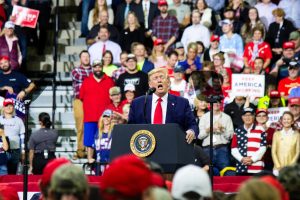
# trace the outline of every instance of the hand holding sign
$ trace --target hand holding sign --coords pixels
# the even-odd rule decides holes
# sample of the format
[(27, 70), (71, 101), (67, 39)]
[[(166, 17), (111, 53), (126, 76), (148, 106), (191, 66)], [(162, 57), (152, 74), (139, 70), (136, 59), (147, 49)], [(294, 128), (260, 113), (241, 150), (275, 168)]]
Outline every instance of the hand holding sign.
[(39, 12), (38, 10), (30, 9), (28, 8), (15, 5), (13, 8), (12, 17), (11, 16), (11, 21), (13, 21), (15, 25), (17, 25), (31, 28), (35, 28), (36, 26), (39, 14)]

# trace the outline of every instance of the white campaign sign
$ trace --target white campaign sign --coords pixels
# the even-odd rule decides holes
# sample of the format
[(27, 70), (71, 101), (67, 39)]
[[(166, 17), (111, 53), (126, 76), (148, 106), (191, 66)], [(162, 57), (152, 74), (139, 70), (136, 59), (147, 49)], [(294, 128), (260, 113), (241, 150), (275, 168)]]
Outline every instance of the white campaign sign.
[(267, 123), (268, 126), (270, 126), (270, 124), (274, 122), (278, 122), (280, 118), (284, 112), (289, 110), (289, 108), (287, 107), (280, 107), (278, 108), (269, 108), (268, 110), (269, 114), (268, 115), (269, 119)]
[(264, 96), (265, 84), (265, 79), (264, 75), (244, 74), (232, 74), (232, 95), (235, 96), (241, 96), (258, 97), (262, 97)]

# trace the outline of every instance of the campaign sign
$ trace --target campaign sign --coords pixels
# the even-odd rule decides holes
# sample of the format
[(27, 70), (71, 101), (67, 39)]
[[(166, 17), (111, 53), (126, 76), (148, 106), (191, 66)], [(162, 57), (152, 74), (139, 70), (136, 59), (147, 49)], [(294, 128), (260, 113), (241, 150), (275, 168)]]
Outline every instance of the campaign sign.
[(276, 122), (274, 123), (278, 122), (285, 111), (289, 111), (289, 108), (287, 107), (279, 107), (277, 108), (269, 108), (268, 111), (268, 115), (269, 119), (267, 123), (268, 126), (274, 122)]
[(235, 96), (240, 96), (259, 97), (263, 97), (264, 95), (265, 83), (265, 79), (264, 75), (244, 74), (232, 74), (232, 95)]
[(15, 25), (23, 26), (24, 27), (35, 28), (36, 26), (39, 14), (40, 11), (38, 10), (30, 9), (28, 8), (15, 5), (13, 8), (12, 16), (14, 16), (12, 20), (13, 21)]
[(15, 94), (10, 94), (8, 92), (5, 98), (10, 98), (14, 100), (14, 104), (16, 105), (14, 105), (16, 113), (17, 116), (23, 119), (25, 118), (25, 106), (24, 102), (19, 100), (16, 97), (18, 96)]

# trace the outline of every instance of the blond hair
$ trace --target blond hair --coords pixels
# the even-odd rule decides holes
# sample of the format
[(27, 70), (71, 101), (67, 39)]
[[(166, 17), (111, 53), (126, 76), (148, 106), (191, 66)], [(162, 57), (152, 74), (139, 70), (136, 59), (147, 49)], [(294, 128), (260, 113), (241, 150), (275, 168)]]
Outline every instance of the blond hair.
[(151, 76), (159, 72), (162, 72), (169, 80), (168, 71), (166, 68), (156, 68), (152, 70), (148, 73), (148, 80), (150, 81)]
[(108, 7), (106, 1), (107, 0), (104, 0), (104, 4), (101, 10), (99, 8), (98, 1), (96, 0), (95, 3), (93, 16), (93, 20), (91, 21), (93, 21), (93, 25), (98, 24), (99, 20), (99, 16), (100, 12), (105, 11), (108, 13)]
[(129, 24), (128, 21), (129, 15), (133, 15), (135, 20), (135, 30), (139, 28), (140, 26), (140, 25), (136, 16), (134, 12), (130, 11), (129, 12), (126, 17), (126, 20), (124, 22), (124, 29), (125, 29), (129, 28)]
[[(98, 122), (98, 135), (99, 139), (101, 139), (103, 135), (104, 125), (103, 120), (103, 116), (101, 116)], [(114, 126), (114, 124), (111, 120), (110, 127), (108, 133), (108, 138), (110, 138), (112, 130)]]

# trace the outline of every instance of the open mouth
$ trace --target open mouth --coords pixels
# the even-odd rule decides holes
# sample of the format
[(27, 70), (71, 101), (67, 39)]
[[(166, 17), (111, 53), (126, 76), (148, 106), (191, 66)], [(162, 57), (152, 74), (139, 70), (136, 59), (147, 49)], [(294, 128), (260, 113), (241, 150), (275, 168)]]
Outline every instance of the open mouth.
[(160, 83), (157, 87), (158, 89), (162, 89), (163, 87), (162, 83), (161, 85)]

